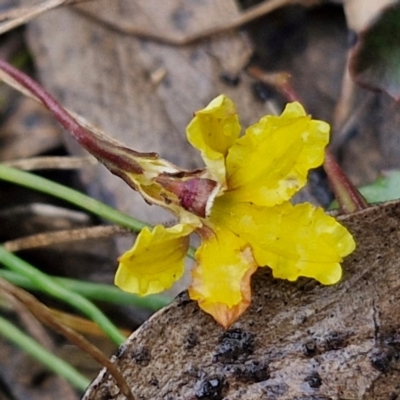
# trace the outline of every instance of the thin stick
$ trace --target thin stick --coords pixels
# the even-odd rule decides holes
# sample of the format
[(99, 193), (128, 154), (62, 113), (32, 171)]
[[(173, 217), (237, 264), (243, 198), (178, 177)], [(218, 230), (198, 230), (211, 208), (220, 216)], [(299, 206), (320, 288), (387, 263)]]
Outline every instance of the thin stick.
[(95, 165), (99, 162), (95, 158), (90, 156), (84, 157), (56, 156), (49, 156), (47, 157), (37, 157), (27, 158), (3, 162), (3, 165), (9, 166), (15, 168), (28, 171), (30, 170), (47, 169), (63, 169), (61, 170), (79, 169), (86, 166)]
[(28, 278), (35, 284), (35, 286), (47, 294), (53, 297), (63, 301), (83, 313), (98, 324), (111, 339), (118, 345), (122, 344), (126, 339), (112, 322), (102, 313), (100, 309), (91, 302), (82, 296), (64, 287), (58, 282), (20, 258), (9, 252), (0, 245), (0, 262), (6, 267)]
[(7, 22), (3, 22), (0, 26), (0, 34), (7, 32), (19, 26), (24, 24), (42, 14), (63, 4), (67, 2), (67, 0), (48, 0), (34, 7), (28, 9), (21, 15)]
[[(90, 300), (105, 302), (118, 305), (135, 306), (154, 312), (169, 304), (172, 300), (162, 295), (151, 295), (143, 297), (123, 291), (113, 285), (97, 283), (68, 278), (63, 278), (51, 276), (49, 277), (67, 289)], [(40, 291), (46, 293), (41, 286), (38, 286), (28, 278), (16, 272), (0, 269), (0, 276), (17, 286), (22, 287), (28, 290)]]
[(329, 181), (341, 211), (346, 214), (353, 213), (369, 207), (368, 203), (362, 195), (350, 181), (336, 161), (330, 151), (326, 149), (324, 164), (324, 169), (329, 179)]
[(0, 278), (0, 288), (4, 291), (10, 294), (16, 298), (37, 318), (45, 324), (51, 327), (66, 337), (66, 338), (92, 357), (103, 366), (107, 368), (109, 372), (114, 378), (122, 393), (130, 400), (134, 400), (134, 397), (122, 374), (112, 362), (95, 346), (80, 334), (68, 327), (60, 323), (52, 314), (51, 310), (31, 295), (22, 289), (18, 288), (6, 281)]
[(74, 229), (37, 234), (9, 241), (3, 243), (3, 247), (8, 251), (13, 252), (41, 247), (45, 247), (57, 244), (92, 239), (104, 238), (117, 235), (129, 236), (133, 234), (131, 230), (115, 225), (109, 226), (98, 226), (86, 228)]
[(27, 353), (45, 365), (48, 369), (65, 378), (76, 388), (82, 392), (84, 392), (89, 384), (90, 381), (69, 364), (57, 357), (20, 330), (4, 318), (0, 316), (0, 335), (6, 338), (21, 348)]

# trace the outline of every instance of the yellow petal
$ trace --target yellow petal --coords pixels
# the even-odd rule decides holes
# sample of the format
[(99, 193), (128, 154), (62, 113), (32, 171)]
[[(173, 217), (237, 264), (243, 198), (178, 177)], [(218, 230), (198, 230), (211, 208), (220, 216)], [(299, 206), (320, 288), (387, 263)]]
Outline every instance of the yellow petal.
[(123, 290), (141, 295), (147, 295), (160, 292), (171, 287), (173, 283), (183, 275), (184, 269), (184, 262), (189, 244), (189, 235), (194, 229), (191, 225), (179, 224), (172, 227), (168, 228), (158, 224), (151, 232), (148, 228), (144, 228), (139, 234), (133, 247), (125, 253), (119, 259), (120, 263), (115, 278), (115, 284)]
[(307, 203), (294, 206), (287, 202), (277, 206), (268, 208), (257, 206), (247, 203), (234, 203), (229, 195), (217, 198), (214, 204), (210, 218), (214, 223), (218, 223), (232, 230), (251, 245), (255, 259), (259, 265), (267, 265), (272, 268), (274, 277), (295, 281), (300, 276), (313, 278), (324, 284), (334, 284), (340, 280), (342, 272), (340, 264), (343, 258), (352, 252), (355, 247), (355, 243), (350, 233), (332, 217), (325, 214), (323, 210)]
[(205, 163), (212, 177), (218, 182), (224, 185), (226, 177), (225, 164), (225, 158), (230, 147), (234, 144), (240, 133), (240, 125), (235, 106), (229, 98), (223, 95), (221, 95), (216, 98), (205, 108), (195, 113), (195, 116), (189, 124), (187, 128), (187, 137), (190, 143), (196, 148), (200, 150)]
[(242, 138), (238, 139), (236, 143), (230, 150), (226, 161), (228, 188), (235, 193), (235, 197), (238, 202), (252, 202), (258, 205), (273, 206), (287, 200), (305, 184), (309, 170), (322, 164), (324, 155), (324, 149), (329, 139), (329, 125), (325, 122), (313, 120), (306, 114), (303, 108), (299, 103), (295, 102), (287, 105), (281, 116), (265, 116), (256, 124), (250, 127)]
[(197, 264), (192, 272), (193, 281), (189, 291), (190, 298), (198, 301), (199, 306), (206, 312), (212, 315), (216, 321), (226, 328), (232, 324), (249, 306), (251, 298), (250, 278), (257, 268), (250, 249), (245, 242), (229, 231), (216, 228), (212, 231), (203, 232), (203, 239), (202, 244), (196, 253)]

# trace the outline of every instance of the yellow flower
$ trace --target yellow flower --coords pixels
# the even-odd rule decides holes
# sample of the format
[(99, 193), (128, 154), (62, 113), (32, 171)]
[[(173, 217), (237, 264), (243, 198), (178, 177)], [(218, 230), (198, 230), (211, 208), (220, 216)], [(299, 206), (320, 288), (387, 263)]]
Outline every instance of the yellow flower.
[(154, 184), (164, 188), (170, 195), (166, 205), (179, 217), (179, 223), (172, 227), (156, 226), (153, 230), (145, 229), (140, 233), (133, 247), (121, 257), (115, 281), (121, 289), (145, 295), (168, 289), (183, 274), (185, 257), (189, 244), (188, 236), (195, 231), (203, 241), (195, 254), (196, 264), (192, 272), (193, 279), (189, 291), (190, 298), (198, 301), (199, 306), (227, 328), (247, 309), (251, 299), (250, 277), (260, 265), (271, 267), (274, 277), (294, 281), (301, 276), (313, 278), (324, 284), (334, 284), (340, 280), (342, 272), (340, 264), (343, 258), (354, 250), (355, 244), (349, 232), (332, 217), (325, 214), (323, 210), (307, 203), (293, 206), (288, 200), (306, 184), (308, 171), (322, 164), (325, 148), (329, 139), (329, 125), (324, 122), (311, 119), (298, 102), (288, 104), (281, 116), (266, 116), (240, 136), (240, 126), (234, 103), (221, 94), (204, 109), (197, 112), (187, 129), (187, 137), (191, 144), (200, 151), (206, 165), (206, 170), (189, 173), (166, 173), (154, 178)]

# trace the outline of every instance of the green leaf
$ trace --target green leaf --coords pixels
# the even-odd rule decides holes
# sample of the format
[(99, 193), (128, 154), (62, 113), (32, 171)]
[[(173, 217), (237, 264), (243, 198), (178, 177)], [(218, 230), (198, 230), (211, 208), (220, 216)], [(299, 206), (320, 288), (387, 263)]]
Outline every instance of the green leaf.
[[(373, 183), (360, 188), (358, 189), (361, 193), (369, 203), (375, 203), (386, 202), (392, 200), (400, 199), (400, 170), (392, 170), (384, 173)], [(338, 208), (337, 202), (335, 200), (328, 209), (333, 209)]]
[(368, 185), (361, 188), (360, 191), (366, 198), (368, 202), (372, 203), (383, 202), (398, 199), (400, 198), (400, 170), (393, 170), (382, 174), (384, 175), (380, 177), (372, 184)]
[(354, 80), (361, 85), (369, 88), (373, 90), (385, 91), (396, 100), (400, 100), (400, 3), (396, 2), (395, 4), (386, 8), (378, 18), (365, 30), (360, 35), (359, 40), (352, 53), (350, 59), (350, 72)]

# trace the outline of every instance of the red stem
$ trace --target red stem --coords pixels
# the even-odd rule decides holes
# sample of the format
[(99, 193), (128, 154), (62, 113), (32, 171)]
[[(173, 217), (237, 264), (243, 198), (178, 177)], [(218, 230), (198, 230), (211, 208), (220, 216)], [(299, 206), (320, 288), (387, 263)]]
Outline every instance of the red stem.
[(347, 214), (362, 210), (368, 207), (368, 203), (362, 195), (350, 181), (336, 161), (330, 151), (326, 150), (324, 165), (324, 168), (327, 174), (333, 191), (338, 202), (340, 208), (343, 213)]
[(74, 138), (93, 155), (106, 165), (109, 164), (124, 171), (139, 174), (143, 172), (142, 167), (134, 161), (133, 157), (146, 157), (157, 158), (157, 153), (139, 153), (123, 146), (119, 146), (111, 142), (99, 137), (92, 132), (82, 126), (59, 104), (57, 100), (53, 97), (42, 87), (38, 83), (22, 72), (15, 68), (5, 61), (0, 59), (0, 68), (12, 78), (28, 90), (43, 103), (45, 107), (49, 110), (67, 131), (71, 133)]

